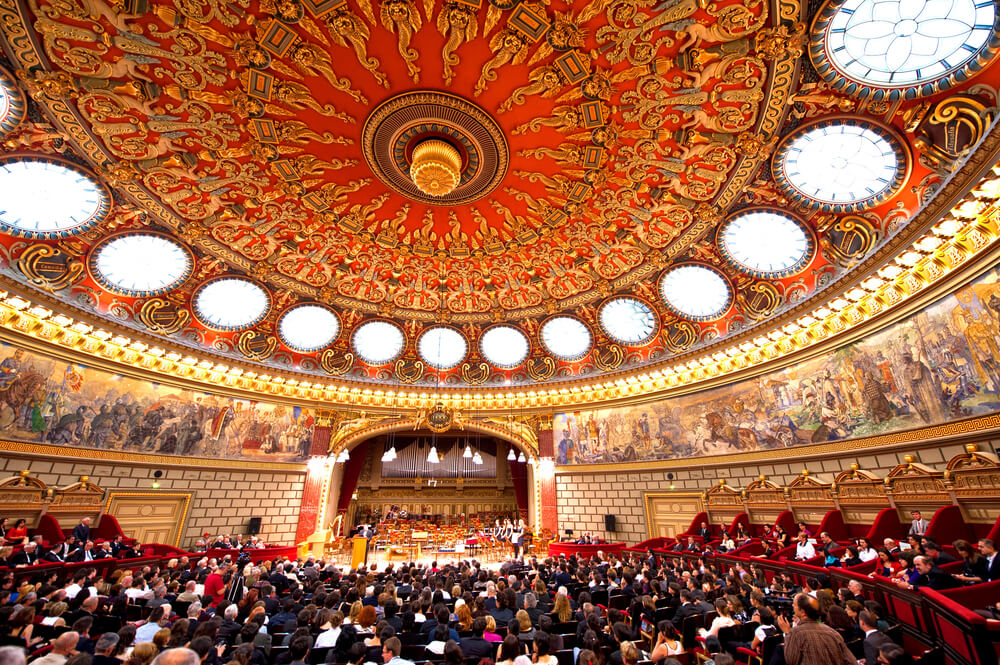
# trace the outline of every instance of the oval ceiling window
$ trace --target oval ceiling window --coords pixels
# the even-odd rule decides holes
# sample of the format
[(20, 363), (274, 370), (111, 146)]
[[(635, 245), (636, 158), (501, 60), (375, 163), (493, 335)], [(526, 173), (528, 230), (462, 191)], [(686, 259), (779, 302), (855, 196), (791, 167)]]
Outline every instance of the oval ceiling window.
[(718, 233), (717, 242), (721, 253), (742, 271), (760, 277), (779, 277), (792, 274), (805, 267), (812, 258), (814, 247), (812, 236), (798, 219), (784, 212), (773, 210), (746, 210), (732, 216), (724, 222)]
[(316, 351), (327, 346), (336, 338), (340, 328), (340, 322), (335, 313), (326, 307), (314, 304), (303, 304), (291, 308), (282, 314), (278, 321), (278, 334), (284, 344), (295, 351), (304, 352)]
[(490, 364), (502, 369), (511, 369), (518, 366), (528, 357), (530, 346), (528, 339), (520, 330), (510, 326), (501, 325), (492, 327), (485, 331), (480, 338), (480, 347), (483, 355)]
[(436, 369), (441, 370), (451, 369), (459, 364), (465, 358), (468, 348), (467, 342), (463, 336), (452, 328), (444, 327), (433, 327), (421, 334), (418, 340), (417, 345), (420, 356), (427, 364)]
[(622, 297), (613, 299), (605, 303), (599, 311), (599, 320), (602, 328), (609, 336), (619, 342), (629, 345), (639, 345), (644, 344), (651, 340), (656, 330), (656, 316), (650, 307), (644, 303), (633, 298)]
[(111, 199), (106, 189), (91, 175), (76, 165), (44, 157), (7, 156), (0, 158), (0, 226), (9, 233), (38, 238), (58, 238), (76, 234), (106, 219), (111, 207)]
[(250, 280), (239, 277), (219, 277), (202, 284), (196, 291), (193, 298), (195, 316), (207, 326), (217, 330), (228, 331), (245, 329), (256, 324), (265, 317), (270, 307), (270, 295), (262, 286)]
[(353, 335), (352, 342), (353, 347), (358, 356), (371, 365), (383, 365), (397, 358), (403, 350), (405, 339), (403, 332), (398, 326), (387, 321), (379, 320), (373, 320), (365, 323), (358, 327)]
[(773, 167), (775, 180), (782, 189), (797, 202), (827, 211), (848, 212), (870, 208), (886, 200), (898, 191), (907, 174), (907, 157), (899, 142), (890, 131), (872, 122), (850, 118), (836, 118), (804, 126), (786, 137), (775, 153)]
[(684, 264), (671, 269), (664, 274), (660, 282), (660, 293), (665, 303), (678, 314), (692, 320), (712, 320), (720, 317), (728, 310), (732, 302), (732, 289), (727, 279), (717, 270), (698, 264)]
[(26, 108), (24, 98), (17, 85), (15, 78), (6, 70), (0, 67), (0, 136), (6, 135), (17, 127), (25, 115)]
[(190, 252), (181, 244), (168, 236), (156, 233), (132, 233), (114, 236), (103, 241), (91, 252), (90, 259), (91, 274), (103, 287), (112, 292), (133, 296), (148, 296), (164, 293), (179, 285), (190, 276), (194, 265)]
[(586, 325), (577, 318), (566, 316), (556, 316), (546, 321), (543, 325), (540, 332), (541, 341), (546, 350), (553, 356), (566, 361), (575, 361), (585, 356), (590, 350), (592, 343), (592, 335)]
[(814, 25), (812, 58), (820, 74), (837, 88), (866, 98), (876, 89), (885, 89), (909, 97), (934, 93), (974, 74), (997, 50), (997, 9), (993, 1), (961, 0), (831, 0), (821, 11)]

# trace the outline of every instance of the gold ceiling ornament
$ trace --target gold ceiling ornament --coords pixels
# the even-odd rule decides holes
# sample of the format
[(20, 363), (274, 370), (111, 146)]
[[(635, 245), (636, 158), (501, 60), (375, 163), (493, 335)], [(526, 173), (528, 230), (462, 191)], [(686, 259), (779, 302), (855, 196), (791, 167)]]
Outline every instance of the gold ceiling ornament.
[(445, 141), (437, 139), (428, 139), (415, 146), (413, 150), (410, 170), (410, 174), (414, 184), (424, 193), (433, 196), (444, 196), (452, 192), (460, 184), (462, 159), (460, 153), (453, 147)]

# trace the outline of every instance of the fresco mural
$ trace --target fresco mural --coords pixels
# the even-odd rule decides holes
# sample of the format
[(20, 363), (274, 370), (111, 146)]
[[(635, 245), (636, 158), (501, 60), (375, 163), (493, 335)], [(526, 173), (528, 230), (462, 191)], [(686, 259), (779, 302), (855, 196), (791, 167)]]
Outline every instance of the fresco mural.
[(555, 414), (553, 424), (557, 464), (607, 463), (676, 458), (789, 447), (859, 437), (929, 425), (1000, 410), (1000, 264), (989, 273), (944, 298), (909, 319), (828, 354), (754, 379), (658, 402), (635, 406)]
[(188, 456), (265, 459), (276, 461), (298, 461), (308, 454), (312, 438), (314, 416), (308, 409), (223, 397), (139, 380), (59, 360), (7, 344), (0, 344), (0, 439), (140, 453)]

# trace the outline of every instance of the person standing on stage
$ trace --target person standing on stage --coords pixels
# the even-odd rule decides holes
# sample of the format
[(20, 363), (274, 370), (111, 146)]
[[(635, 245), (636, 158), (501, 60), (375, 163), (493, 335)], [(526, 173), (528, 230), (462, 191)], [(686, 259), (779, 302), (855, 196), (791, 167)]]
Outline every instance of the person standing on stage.
[(526, 532), (526, 526), (523, 519), (519, 519), (517, 527), (512, 530), (512, 542), (514, 550), (514, 557), (518, 559), (521, 555), (523, 544)]
[(501, 533), (501, 541), (508, 545), (512, 545), (513, 525), (510, 519), (505, 519), (504, 522)]

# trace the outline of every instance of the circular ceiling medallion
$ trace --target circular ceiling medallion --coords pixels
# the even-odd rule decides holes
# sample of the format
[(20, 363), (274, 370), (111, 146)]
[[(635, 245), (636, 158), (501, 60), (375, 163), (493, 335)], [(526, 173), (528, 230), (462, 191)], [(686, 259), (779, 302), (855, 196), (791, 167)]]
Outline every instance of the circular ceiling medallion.
[(592, 336), (588, 327), (577, 318), (568, 316), (556, 316), (547, 320), (542, 326), (540, 332), (541, 341), (546, 350), (553, 356), (565, 361), (575, 361), (585, 356), (589, 351), (592, 345)]
[(77, 234), (104, 220), (110, 212), (112, 200), (106, 188), (85, 170), (72, 163), (47, 157), (18, 155), (0, 156), (0, 224), (8, 233), (35, 238), (60, 238)]
[(491, 364), (501, 369), (512, 369), (520, 365), (528, 357), (530, 346), (528, 338), (519, 330), (511, 326), (503, 325), (499, 325), (488, 328), (480, 337), (480, 348), (483, 355)]
[(629, 297), (620, 297), (609, 300), (601, 306), (598, 316), (602, 329), (614, 340), (627, 345), (633, 346), (646, 344), (653, 339), (657, 328), (657, 319), (651, 307), (642, 301)]
[(837, 117), (821, 120), (801, 127), (784, 138), (774, 154), (772, 165), (775, 181), (796, 203), (834, 213), (853, 212), (873, 207), (887, 200), (899, 190), (908, 175), (909, 160), (902, 144), (888, 128), (870, 121), (858, 118)]
[(691, 320), (702, 321), (717, 319), (729, 309), (733, 299), (733, 288), (722, 273), (715, 269), (701, 264), (683, 264), (670, 269), (660, 278), (660, 292), (665, 304), (678, 314)]
[(352, 346), (360, 358), (371, 365), (383, 365), (396, 359), (402, 351), (405, 343), (405, 337), (401, 328), (393, 323), (383, 320), (373, 320), (360, 325), (355, 331), (352, 338)]
[(446, 370), (457, 366), (466, 356), (468, 345), (463, 335), (451, 328), (443, 326), (430, 328), (421, 334), (417, 342), (417, 348), (422, 359), (430, 366), (439, 370)]
[(194, 315), (205, 325), (215, 330), (230, 331), (246, 329), (261, 321), (267, 315), (272, 300), (267, 290), (258, 284), (246, 278), (221, 276), (211, 279), (199, 286), (192, 297)]
[(286, 346), (293, 350), (306, 353), (316, 351), (327, 346), (336, 338), (340, 328), (340, 323), (336, 314), (325, 306), (307, 303), (290, 308), (279, 317), (277, 327), (279, 337)]
[(910, 98), (932, 94), (951, 87), (977, 73), (995, 54), (1000, 43), (1000, 15), (993, 1), (961, 0), (830, 0), (818, 14), (812, 29), (810, 56), (819, 73), (836, 89), (863, 98)]
[[(498, 186), (507, 172), (509, 156), (506, 140), (499, 126), (488, 113), (476, 105), (454, 95), (435, 91), (411, 91), (389, 99), (374, 110), (368, 117), (363, 128), (361, 142), (366, 162), (377, 178), (392, 189), (412, 200), (435, 206), (449, 206), (471, 202), (486, 196)], [(457, 153), (458, 180), (453, 189), (445, 193), (428, 193), (415, 183), (411, 171), (414, 149), (431, 140), (445, 143)]]
[(108, 291), (129, 296), (150, 296), (164, 293), (179, 285), (191, 275), (194, 265), (193, 256), (187, 248), (168, 235), (154, 232), (125, 233), (105, 238), (90, 253), (88, 264), (91, 276)]
[(18, 87), (14, 78), (6, 69), (0, 67), (0, 137), (14, 130), (25, 116), (26, 111), (25, 98)]
[(813, 236), (804, 223), (792, 215), (783, 211), (770, 209), (745, 209), (727, 219), (720, 228), (717, 235), (717, 245), (720, 253), (741, 271), (757, 277), (776, 278), (794, 274), (806, 266), (814, 256), (815, 244)]

